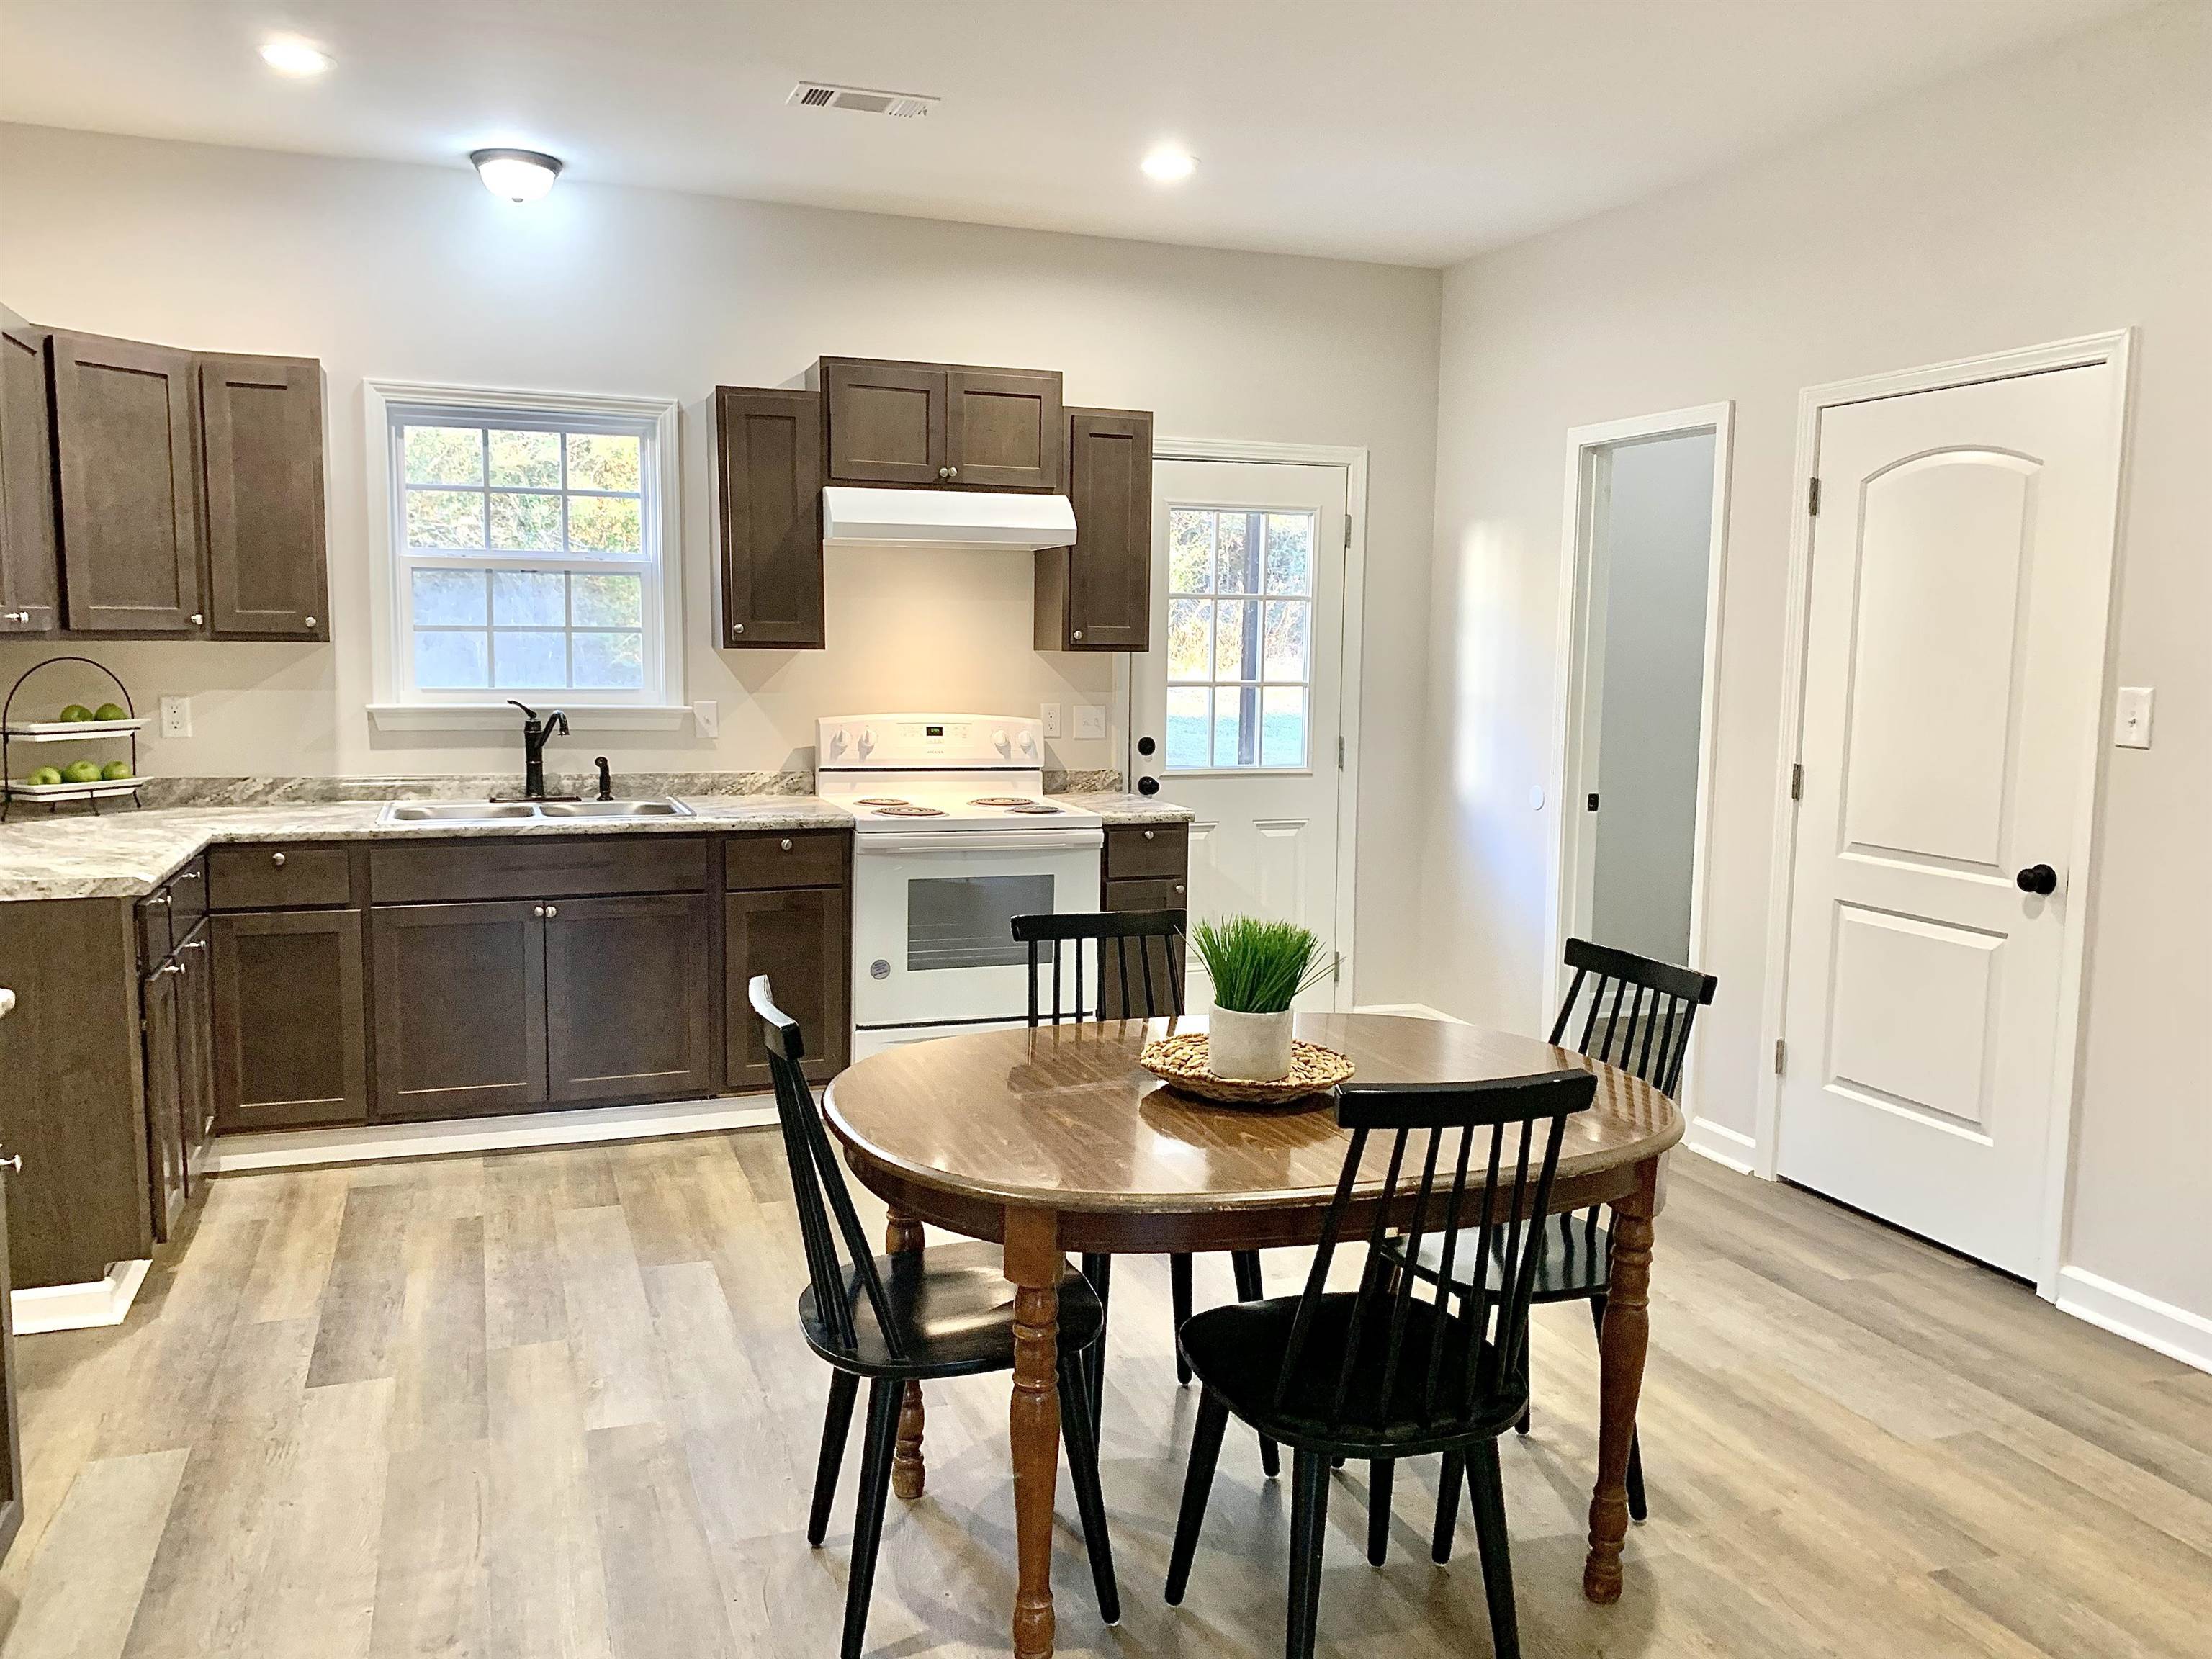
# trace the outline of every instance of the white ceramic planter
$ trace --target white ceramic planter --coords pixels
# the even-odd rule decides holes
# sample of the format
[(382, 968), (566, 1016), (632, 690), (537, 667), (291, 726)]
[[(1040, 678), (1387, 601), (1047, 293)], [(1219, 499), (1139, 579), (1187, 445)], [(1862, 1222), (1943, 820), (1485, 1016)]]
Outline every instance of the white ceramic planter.
[(1218, 1078), (1245, 1081), (1277, 1081), (1288, 1076), (1291, 1069), (1293, 1016), (1290, 1011), (1257, 1014), (1214, 1006), (1209, 1018), (1208, 1070)]

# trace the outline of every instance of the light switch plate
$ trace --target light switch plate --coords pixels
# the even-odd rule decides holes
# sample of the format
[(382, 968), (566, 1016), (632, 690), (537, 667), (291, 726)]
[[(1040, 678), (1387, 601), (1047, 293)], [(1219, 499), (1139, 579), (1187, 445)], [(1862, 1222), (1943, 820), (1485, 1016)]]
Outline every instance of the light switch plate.
[(2122, 687), (2118, 689), (2112, 740), (2116, 746), (2140, 749), (2151, 748), (2154, 689), (2147, 687)]
[(712, 738), (719, 736), (719, 705), (714, 700), (699, 700), (692, 702), (691, 708), (697, 732), (702, 737)]
[(1079, 739), (1103, 739), (1105, 736), (1105, 712), (1103, 706), (1078, 704), (1074, 710), (1074, 737)]
[(189, 697), (182, 696), (162, 696), (160, 700), (160, 731), (163, 738), (189, 738), (192, 736), (192, 725)]
[(1046, 738), (1057, 738), (1062, 737), (1062, 706), (1057, 702), (1046, 702), (1040, 704), (1042, 734)]

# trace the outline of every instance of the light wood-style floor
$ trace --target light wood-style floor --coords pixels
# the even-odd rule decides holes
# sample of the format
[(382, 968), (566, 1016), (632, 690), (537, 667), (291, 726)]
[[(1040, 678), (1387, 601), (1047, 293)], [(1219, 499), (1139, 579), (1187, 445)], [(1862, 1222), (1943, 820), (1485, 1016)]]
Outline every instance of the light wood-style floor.
[[(164, 1255), (126, 1326), (21, 1342), (29, 1516), (0, 1581), (6, 1659), (354, 1659), (354, 1656), (805, 1656), (835, 1653), (856, 1455), (826, 1548), (810, 1552), (801, 1533), (826, 1376), (798, 1340), (791, 1305), (803, 1271), (775, 1140), (748, 1134), (217, 1180), (184, 1247)], [(2121, 1659), (2212, 1652), (2212, 1380), (2055, 1313), (2019, 1287), (1803, 1194), (1680, 1157), (1659, 1232), (1644, 1427), (1654, 1518), (1632, 1533), (1624, 1598), (1600, 1610), (1577, 1593), (1594, 1423), (1595, 1350), (1583, 1308), (1539, 1310), (1535, 1434), (1504, 1449), (1524, 1645), (1531, 1656)], [(1058, 1591), (1064, 1652), (1267, 1656), (1281, 1644), (1287, 1492), (1261, 1480), (1250, 1436), (1233, 1428), (1188, 1606), (1169, 1610), (1159, 1597), (1194, 1395), (1173, 1383), (1164, 1262), (1136, 1258), (1118, 1268), (1104, 1469), (1127, 1617), (1110, 1632), (1095, 1616), (1064, 1480)], [(1002, 1376), (934, 1389), (929, 1401), (930, 1495), (890, 1515), (870, 1632), (870, 1653), (898, 1659), (1004, 1652), (1013, 1560)], [(1401, 1474), (1393, 1561), (1378, 1572), (1364, 1563), (1364, 1472), (1337, 1477), (1322, 1615), (1323, 1650), (1401, 1659), (1490, 1651), (1471, 1532), (1449, 1569), (1426, 1560), (1431, 1470)], [(1229, 1294), (1226, 1261), (1200, 1259), (1200, 1298)], [(1270, 1283), (1289, 1286), (1297, 1264), (1270, 1257)]]

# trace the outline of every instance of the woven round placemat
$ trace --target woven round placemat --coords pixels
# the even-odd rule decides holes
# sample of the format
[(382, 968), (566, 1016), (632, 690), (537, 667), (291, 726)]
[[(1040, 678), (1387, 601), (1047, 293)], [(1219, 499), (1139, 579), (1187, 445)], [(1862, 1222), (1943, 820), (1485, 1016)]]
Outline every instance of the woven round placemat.
[(1346, 1081), (1353, 1073), (1353, 1064), (1345, 1055), (1316, 1043), (1293, 1038), (1291, 1073), (1285, 1079), (1266, 1081), (1219, 1079), (1208, 1071), (1209, 1038), (1206, 1032), (1190, 1032), (1149, 1041), (1139, 1054), (1140, 1064), (1178, 1090), (1222, 1103), (1274, 1104), (1326, 1091)]

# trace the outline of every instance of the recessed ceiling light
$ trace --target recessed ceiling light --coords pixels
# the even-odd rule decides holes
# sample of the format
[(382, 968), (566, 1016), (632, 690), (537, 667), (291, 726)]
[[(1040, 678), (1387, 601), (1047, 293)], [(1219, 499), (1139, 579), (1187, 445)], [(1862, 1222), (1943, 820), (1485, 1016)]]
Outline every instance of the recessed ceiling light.
[(1164, 183), (1179, 182), (1191, 176), (1196, 167), (1196, 159), (1175, 145), (1161, 145), (1146, 155), (1140, 164), (1142, 172), (1156, 181)]
[(285, 76), (299, 78), (316, 76), (328, 70), (331, 61), (328, 54), (309, 42), (295, 36), (275, 36), (264, 42), (259, 54), (269, 66)]
[(471, 152), (470, 158), (487, 188), (495, 194), (518, 203), (538, 199), (548, 193), (562, 168), (562, 162), (550, 155), (518, 149), (486, 149)]

